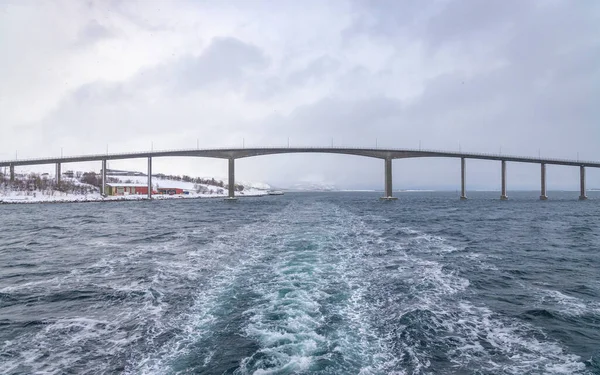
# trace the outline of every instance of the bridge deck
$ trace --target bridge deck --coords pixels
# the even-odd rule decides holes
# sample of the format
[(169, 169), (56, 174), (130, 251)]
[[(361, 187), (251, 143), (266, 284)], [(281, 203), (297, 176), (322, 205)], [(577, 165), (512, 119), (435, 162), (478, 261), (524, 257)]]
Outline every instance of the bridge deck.
[(142, 158), (155, 157), (203, 157), (229, 159), (235, 159), (267, 155), (299, 153), (322, 153), (352, 155), (382, 159), (394, 159), (428, 157), (458, 158), (503, 161), (557, 165), (591, 167), (600, 168), (600, 162), (562, 159), (526, 157), (510, 155), (475, 153), (454, 152), (431, 150), (398, 149), (360, 148), (328, 147), (283, 147), (279, 148), (230, 148), (170, 150), (143, 152), (106, 154), (84, 155), (77, 156), (11, 160), (0, 161), (0, 167), (65, 163)]

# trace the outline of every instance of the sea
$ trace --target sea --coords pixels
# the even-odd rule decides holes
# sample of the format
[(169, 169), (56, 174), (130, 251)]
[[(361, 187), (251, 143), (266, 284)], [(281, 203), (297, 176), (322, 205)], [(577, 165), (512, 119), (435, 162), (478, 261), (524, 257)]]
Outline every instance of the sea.
[(0, 374), (520, 374), (600, 374), (600, 192), (590, 192), (588, 201), (579, 201), (577, 192), (549, 192), (549, 201), (540, 201), (538, 192), (511, 192), (509, 201), (500, 201), (498, 192), (471, 192), (467, 201), (460, 201), (456, 192), (399, 192), (397, 201), (379, 201), (380, 193), (359, 192), (299, 193), (225, 201), (213, 199), (96, 203), (0, 205)]

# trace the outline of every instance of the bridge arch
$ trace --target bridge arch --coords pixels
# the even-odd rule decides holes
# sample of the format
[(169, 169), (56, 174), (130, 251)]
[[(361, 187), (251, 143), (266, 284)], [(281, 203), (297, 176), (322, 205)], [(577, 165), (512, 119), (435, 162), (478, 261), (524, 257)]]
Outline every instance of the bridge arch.
[[(352, 155), (372, 158), (383, 159), (385, 164), (385, 199), (392, 199), (391, 172), (393, 159), (425, 157), (461, 158), (461, 179), (462, 183), (461, 198), (465, 199), (465, 159), (493, 160), (500, 161), (502, 166), (502, 198), (506, 199), (506, 162), (535, 163), (541, 165), (541, 175), (542, 197), (545, 197), (545, 169), (547, 164), (571, 166), (576, 166), (580, 168), (580, 199), (586, 199), (585, 190), (585, 167), (600, 168), (600, 162), (515, 156), (495, 154), (469, 153), (431, 150), (331, 147), (273, 147), (269, 148), (231, 148), (197, 149), (158, 151), (112, 154), (101, 154), (54, 158), (47, 158), (0, 161), (0, 167), (10, 167), (11, 180), (14, 180), (14, 166), (49, 164), (55, 164), (59, 173), (61, 163), (93, 161), (102, 161), (104, 172), (107, 160), (112, 160), (142, 158), (148, 158), (149, 182), (150, 187), (151, 181), (152, 158), (180, 156), (217, 158), (229, 160), (230, 181), (234, 181), (234, 173), (235, 159), (280, 154), (303, 153), (315, 153)], [(233, 199), (233, 183), (228, 194)], [(103, 181), (107, 180), (103, 172)], [(151, 197), (151, 189), (149, 189), (149, 197)]]

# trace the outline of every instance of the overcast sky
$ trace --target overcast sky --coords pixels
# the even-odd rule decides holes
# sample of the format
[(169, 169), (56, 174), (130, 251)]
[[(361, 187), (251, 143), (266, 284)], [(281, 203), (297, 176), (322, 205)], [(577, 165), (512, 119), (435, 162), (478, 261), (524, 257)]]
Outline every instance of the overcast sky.
[[(133, 151), (205, 147), (286, 145), (289, 136), (291, 146), (370, 146), (419, 148), (484, 152), (594, 160), (600, 160), (600, 2), (596, 0), (408, 1), (163, 1), (42, 1), (0, 0), (0, 159), (52, 156), (99, 153)], [(279, 155), (238, 160), (236, 169), (238, 180), (264, 181), (280, 187), (307, 182), (330, 183), (342, 188), (383, 188), (383, 164), (381, 160), (335, 155)], [(394, 161), (394, 188), (459, 188), (459, 160), (429, 159), (407, 159)], [(154, 171), (199, 176), (226, 176), (226, 161), (195, 158), (156, 159)], [(470, 188), (499, 189), (500, 162), (468, 161), (468, 183)], [(538, 188), (539, 165), (509, 164), (509, 188)], [(549, 188), (577, 188), (578, 168), (548, 167)], [(145, 170), (145, 160), (111, 162), (110, 167)], [(600, 187), (600, 170), (588, 170), (588, 187)], [(99, 169), (98, 163), (63, 166), (67, 169)]]

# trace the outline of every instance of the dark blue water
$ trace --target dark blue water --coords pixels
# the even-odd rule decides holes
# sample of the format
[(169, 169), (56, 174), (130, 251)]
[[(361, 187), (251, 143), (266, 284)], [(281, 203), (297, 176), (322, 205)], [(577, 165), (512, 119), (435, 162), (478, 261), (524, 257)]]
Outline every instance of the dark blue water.
[(0, 374), (73, 374), (78, 373), (181, 374), (600, 374), (600, 195), (579, 203), (576, 193), (551, 193), (551, 200), (543, 202), (533, 193), (512, 193), (510, 201), (500, 202), (497, 193), (472, 193), (470, 201), (460, 202), (454, 193), (403, 193), (397, 202), (378, 202), (378, 194), (358, 193), (289, 194), (277, 197), (251, 198), (236, 201), (204, 200), (0, 206)]

